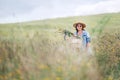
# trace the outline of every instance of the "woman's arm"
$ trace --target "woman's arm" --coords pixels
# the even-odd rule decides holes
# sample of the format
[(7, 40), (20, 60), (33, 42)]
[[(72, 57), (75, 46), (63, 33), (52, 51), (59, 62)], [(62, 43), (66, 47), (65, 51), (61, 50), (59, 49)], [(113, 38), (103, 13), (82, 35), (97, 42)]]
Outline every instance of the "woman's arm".
[(90, 41), (91, 41), (89, 33), (86, 31), (84, 31), (83, 38), (83, 42), (85, 47), (88, 48), (90, 45)]
[(89, 33), (87, 31), (86, 40), (86, 51), (88, 51), (90, 46), (91, 39)]

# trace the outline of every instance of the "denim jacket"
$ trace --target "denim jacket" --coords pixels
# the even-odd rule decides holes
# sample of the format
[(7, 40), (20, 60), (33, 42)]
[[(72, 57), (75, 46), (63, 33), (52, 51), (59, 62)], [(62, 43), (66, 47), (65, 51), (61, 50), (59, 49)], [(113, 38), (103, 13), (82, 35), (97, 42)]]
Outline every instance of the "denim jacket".
[[(81, 37), (82, 37), (82, 44), (85, 48), (87, 44), (87, 43), (91, 41), (89, 33), (87, 31), (83, 30)], [(76, 31), (75, 34), (76, 35), (78, 35)]]

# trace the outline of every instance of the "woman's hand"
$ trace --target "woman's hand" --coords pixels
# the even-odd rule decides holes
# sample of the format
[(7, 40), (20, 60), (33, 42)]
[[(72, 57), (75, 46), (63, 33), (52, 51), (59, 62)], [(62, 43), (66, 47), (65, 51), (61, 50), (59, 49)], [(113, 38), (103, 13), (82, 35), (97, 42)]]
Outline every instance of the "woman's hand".
[(90, 46), (90, 44), (89, 41), (86, 45), (86, 49), (87, 51)]

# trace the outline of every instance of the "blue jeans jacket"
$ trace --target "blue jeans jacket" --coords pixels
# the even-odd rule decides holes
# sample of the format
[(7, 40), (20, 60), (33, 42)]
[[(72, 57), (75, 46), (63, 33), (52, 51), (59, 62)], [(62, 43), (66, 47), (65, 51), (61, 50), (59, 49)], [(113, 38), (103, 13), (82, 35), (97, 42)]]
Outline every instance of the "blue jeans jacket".
[[(83, 47), (86, 47), (87, 43), (91, 41), (89, 33), (87, 31), (83, 30), (81, 37), (82, 35), (82, 41)], [(75, 34), (76, 35), (78, 35), (76, 31)]]

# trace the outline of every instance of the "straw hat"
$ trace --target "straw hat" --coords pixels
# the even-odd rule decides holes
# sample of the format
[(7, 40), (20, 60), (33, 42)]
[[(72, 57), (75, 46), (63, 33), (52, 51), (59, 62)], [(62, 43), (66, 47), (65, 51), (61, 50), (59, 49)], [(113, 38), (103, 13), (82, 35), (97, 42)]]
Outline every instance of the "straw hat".
[(81, 22), (76, 22), (78, 23), (74, 23), (73, 26), (74, 27), (76, 28), (78, 24), (81, 24), (84, 29), (86, 26), (85, 24)]

